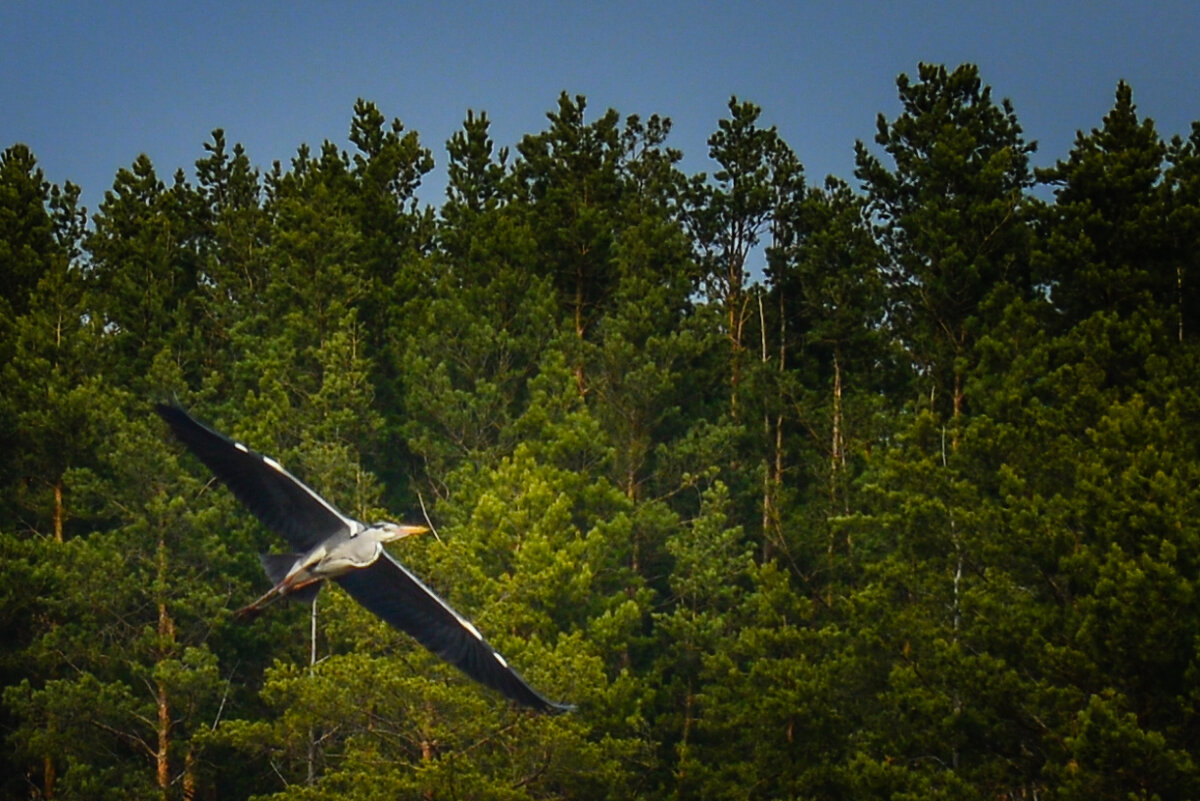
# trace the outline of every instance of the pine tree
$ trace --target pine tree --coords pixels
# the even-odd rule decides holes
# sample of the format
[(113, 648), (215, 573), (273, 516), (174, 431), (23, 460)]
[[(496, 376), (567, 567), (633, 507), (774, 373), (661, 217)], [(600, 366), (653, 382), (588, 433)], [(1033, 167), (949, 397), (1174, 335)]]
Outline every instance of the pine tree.
[(0, 308), (0, 318), (7, 327), (15, 317), (26, 314), (30, 305), (29, 296), (49, 267), (49, 261), (55, 251), (54, 224), (48, 209), (50, 187), (29, 148), (19, 144), (0, 152), (0, 275), (4, 275), (3, 304)]
[(13, 529), (49, 534), (61, 543), (69, 514), (63, 497), (65, 471), (85, 464), (93, 427), (88, 424), (89, 392), (81, 387), (96, 354), (96, 339), (88, 325), (81, 270), (78, 261), (78, 188), (68, 184), (64, 190), (48, 185), (29, 150), (17, 145), (0, 156), (0, 223), (5, 227), (0, 240), (0, 264), (6, 277), (0, 352), (0, 374), (6, 387), (0, 406), (5, 457), (0, 461), (7, 521), (20, 521)]
[(237, 328), (262, 317), (263, 294), (268, 282), (268, 219), (262, 207), (262, 189), (259, 175), (240, 144), (235, 144), (230, 153), (223, 130), (212, 131), (212, 141), (204, 144), (207, 157), (196, 162), (197, 193), (200, 197), (201, 245), (201, 271), (195, 288), (197, 305), (203, 309), (196, 322), (194, 357), (200, 362), (203, 382), (221, 390), (233, 372), (239, 355), (234, 346)]
[(874, 418), (896, 375), (883, 327), (885, 294), (880, 267), (882, 256), (867, 219), (866, 202), (842, 182), (830, 177), (824, 189), (809, 189), (785, 220), (787, 238), (771, 251), (768, 275), (772, 291), (767, 308), (777, 308), (781, 360), (776, 388), (780, 410), (778, 456), (796, 488), (788, 506), (805, 515), (789, 519), (791, 529), (824, 535), (789, 542), (778, 533), (775, 540), (799, 574), (816, 586), (832, 579), (840, 560), (850, 549), (850, 542), (836, 538), (828, 520), (852, 513), (851, 487), (879, 433)]
[(888, 313), (918, 372), (918, 390), (940, 414), (957, 419), (966, 409), (965, 378), (973, 362), (972, 347), (984, 320), (988, 298), (996, 291), (1024, 293), (1030, 289), (1025, 226), (1023, 222), (1024, 193), (1031, 182), (1028, 158), (1035, 146), (1026, 143), (1009, 100), (996, 105), (973, 65), (963, 65), (951, 72), (942, 66), (921, 64), (917, 83), (902, 74), (897, 83), (904, 112), (890, 123), (880, 114), (875, 139), (895, 164), (891, 171), (860, 141), (856, 147), (856, 176), (862, 181), (890, 261), (889, 288), (893, 301)]
[(686, 180), (675, 165), (681, 154), (665, 146), (671, 122), (653, 115), (645, 124), (635, 115), (626, 120), (622, 136), (623, 155), (617, 172), (622, 189), (619, 204), (613, 210), (616, 223), (612, 253), (617, 278), (610, 308), (599, 321), (588, 354), (594, 376), (593, 410), (614, 446), (613, 479), (631, 499), (639, 499), (653, 472), (654, 446), (682, 433), (682, 416), (702, 407), (694, 373), (706, 342), (683, 322), (695, 310), (691, 297), (695, 267), (679, 214)]
[(1152, 120), (1138, 120), (1130, 86), (1122, 81), (1117, 87), (1115, 107), (1105, 116), (1103, 127), (1078, 136), (1070, 155), (1052, 168), (1037, 172), (1040, 179), (1056, 187), (1054, 205), (1047, 209), (1049, 219), (1043, 278), (1062, 317), (1061, 324), (1068, 327), (1098, 311), (1127, 317), (1136, 310), (1149, 311), (1156, 306), (1164, 322), (1175, 322), (1177, 302), (1177, 276), (1166, 261), (1165, 219), (1158, 190), (1166, 148), (1158, 136)]
[(557, 332), (556, 298), (551, 280), (530, 268), (539, 258), (529, 219), (513, 201), (515, 190), (503, 150), (496, 156), (485, 116), (468, 115), (463, 128), (448, 143), (451, 178), (437, 233), (438, 250), (412, 263), (413, 275), (419, 275), (418, 289), (403, 301), (391, 335), (395, 347), (389, 351), (403, 395), (394, 411), (398, 430), (417, 463), (411, 470), (430, 499), (447, 495), (446, 476), (465, 462), (490, 465), (513, 448), (511, 426), (527, 401), (526, 383), (536, 372), (537, 361)]
[(718, 131), (708, 139), (709, 155), (720, 167), (713, 175), (714, 184), (705, 183), (702, 176), (693, 181), (689, 228), (700, 254), (701, 283), (709, 299), (720, 311), (730, 350), (728, 373), (731, 413), (737, 415), (739, 387), (749, 346), (749, 327), (757, 314), (754, 294), (750, 292), (749, 256), (768, 234), (778, 236), (780, 206), (795, 197), (803, 188), (802, 166), (774, 128), (762, 128), (757, 124), (762, 109), (755, 104), (732, 97), (729, 102), (730, 118), (718, 121)]
[[(199, 223), (200, 198), (179, 171), (169, 189), (159, 179), (149, 159), (142, 154), (129, 169), (121, 169), (94, 219), (94, 228), (83, 241), (89, 257), (89, 276), (93, 297), (91, 304), (98, 324), (104, 329), (109, 372), (115, 381), (126, 386), (154, 391), (142, 383), (158, 353), (165, 348), (179, 351), (180, 359), (195, 352), (188, 342), (197, 319), (196, 289), (202, 266), (203, 227)], [(197, 365), (187, 363), (185, 372), (193, 379)]]
[[(621, 189), (618, 167), (622, 154), (618, 113), (611, 109), (590, 125), (584, 122), (586, 99), (580, 95), (572, 99), (565, 93), (560, 95), (557, 111), (548, 113), (550, 129), (537, 135), (526, 135), (517, 147), (521, 158), (513, 167), (540, 256), (536, 269), (552, 281), (560, 310), (559, 315), (561, 330), (573, 332), (577, 347), (592, 337), (595, 324), (612, 307), (612, 292), (617, 282), (612, 254)], [(582, 353), (574, 357), (576, 378), (580, 393), (585, 395), (589, 387)]]

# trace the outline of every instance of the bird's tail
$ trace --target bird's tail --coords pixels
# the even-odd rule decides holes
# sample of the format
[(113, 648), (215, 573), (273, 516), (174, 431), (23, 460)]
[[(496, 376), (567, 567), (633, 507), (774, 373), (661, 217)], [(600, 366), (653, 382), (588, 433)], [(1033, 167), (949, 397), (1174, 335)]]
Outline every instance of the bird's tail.
[(298, 560), (301, 555), (295, 554), (261, 553), (259, 557), (260, 563), (271, 582), (276, 585), (282, 583)]

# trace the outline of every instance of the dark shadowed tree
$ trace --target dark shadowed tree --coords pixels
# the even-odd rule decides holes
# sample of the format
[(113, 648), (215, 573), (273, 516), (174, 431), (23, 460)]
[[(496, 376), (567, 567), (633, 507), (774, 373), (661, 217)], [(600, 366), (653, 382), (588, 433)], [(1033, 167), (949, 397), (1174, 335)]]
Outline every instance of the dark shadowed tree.
[(917, 389), (941, 415), (957, 418), (966, 410), (965, 379), (973, 363), (972, 346), (984, 324), (988, 297), (998, 291), (1022, 294), (1029, 290), (1028, 231), (1024, 221), (1025, 191), (1032, 183), (1028, 160), (1035, 146), (1026, 142), (1010, 101), (995, 102), (974, 65), (966, 64), (951, 71), (940, 65), (921, 64), (916, 82), (903, 74), (897, 81), (903, 113), (890, 123), (880, 114), (875, 141), (893, 162), (890, 169), (860, 141), (856, 147), (856, 176), (862, 181), (889, 262), (887, 272), (890, 294), (889, 317), (917, 372)]

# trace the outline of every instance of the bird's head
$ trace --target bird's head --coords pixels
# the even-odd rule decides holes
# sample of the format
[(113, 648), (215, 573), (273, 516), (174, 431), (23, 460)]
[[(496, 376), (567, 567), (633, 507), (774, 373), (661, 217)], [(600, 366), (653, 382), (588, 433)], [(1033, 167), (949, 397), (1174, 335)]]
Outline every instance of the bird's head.
[(370, 527), (376, 532), (378, 540), (385, 543), (399, 540), (411, 536), (425, 533), (430, 530), (425, 526), (415, 525), (407, 525), (384, 521), (376, 523)]

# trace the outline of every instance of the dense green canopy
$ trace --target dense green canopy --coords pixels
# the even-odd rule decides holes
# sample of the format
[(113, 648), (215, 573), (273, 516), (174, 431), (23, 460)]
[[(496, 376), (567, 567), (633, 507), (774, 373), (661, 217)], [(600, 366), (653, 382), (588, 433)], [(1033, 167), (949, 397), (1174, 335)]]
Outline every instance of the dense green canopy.
[[(1200, 134), (1164, 141), (1121, 83), (1112, 110), (1049, 169), (1035, 169), (1015, 108), (994, 98), (974, 67), (924, 66), (897, 81), (902, 112), (857, 147), (855, 182), (813, 179), (756, 105), (734, 97), (710, 140), (711, 174), (684, 175), (666, 118), (589, 113), (584, 97), (560, 96), (544, 130), (497, 149), (485, 114), (471, 112), (446, 147), (448, 187), (440, 209), (420, 205), (415, 193), (435, 158), (417, 136), (364, 100), (354, 106), (347, 152), (328, 142), (264, 173), (217, 129), (191, 172), (164, 180), (145, 156), (121, 171), (90, 218), (74, 185), (51, 186), (23, 144), (0, 154), (0, 736), (0, 797), (78, 799), (590, 798), (1189, 799), (1200, 796)], [(167, 434), (151, 405), (167, 397), (280, 462), (358, 519), (430, 517), (440, 537), (404, 541), (392, 551), (463, 611), (534, 685), (579, 707), (559, 718), (525, 713), (464, 678), (330, 587), (314, 608), (283, 604), (248, 626), (231, 613), (266, 588), (255, 554), (281, 546)]]

